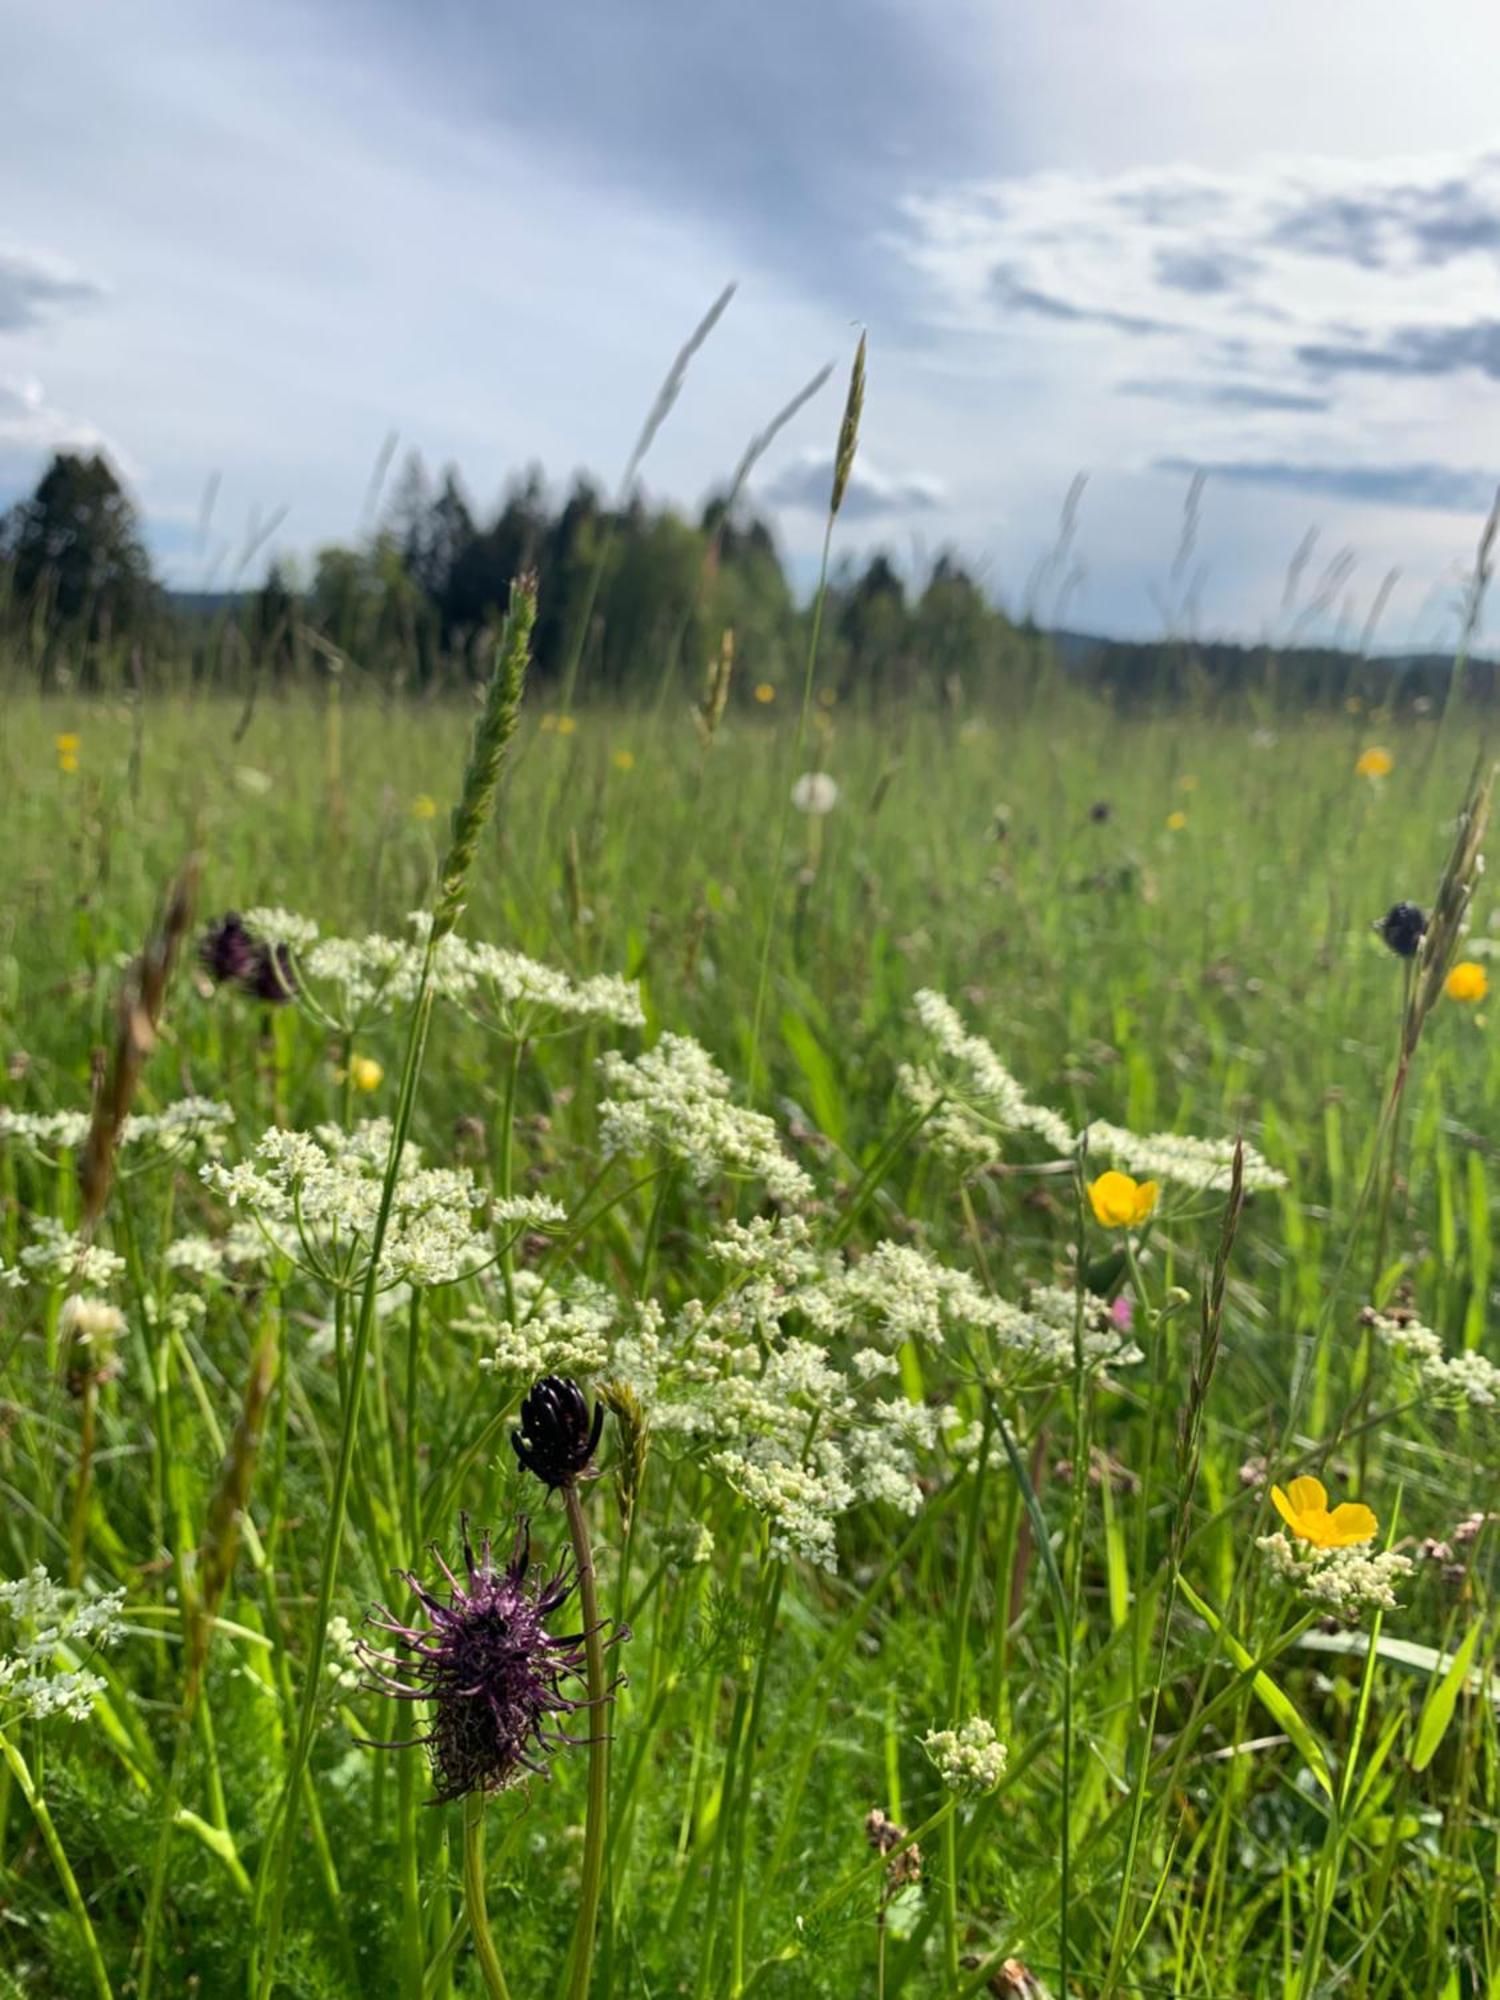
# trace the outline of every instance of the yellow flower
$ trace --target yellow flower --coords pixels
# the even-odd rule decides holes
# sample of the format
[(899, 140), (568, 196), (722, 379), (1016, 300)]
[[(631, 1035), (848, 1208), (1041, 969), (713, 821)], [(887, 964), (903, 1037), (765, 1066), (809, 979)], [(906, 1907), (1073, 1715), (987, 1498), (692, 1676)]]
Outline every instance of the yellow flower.
[(58, 767), (61, 772), (70, 774), (78, 772), (79, 767), (79, 759), (76, 753), (70, 752), (59, 753)]
[(634, 768), (635, 760), (633, 753), (629, 750), (621, 748), (615, 751), (612, 756), (612, 762), (615, 768), (622, 772), (628, 772)]
[(1145, 1221), (1154, 1210), (1159, 1190), (1156, 1181), (1138, 1182), (1128, 1174), (1115, 1170), (1108, 1170), (1088, 1184), (1087, 1190), (1095, 1218), (1105, 1228), (1131, 1227)]
[(377, 1089), (383, 1080), (384, 1072), (382, 1064), (372, 1057), (356, 1055), (351, 1059), (348, 1076), (358, 1090), (369, 1093)]
[(1477, 1003), (1486, 997), (1488, 990), (1488, 978), (1484, 966), (1474, 961), (1461, 961), (1452, 967), (1447, 976), (1444, 988), (1447, 998), (1462, 1003)]
[(754, 692), (754, 697), (757, 702), (764, 705), (773, 702), (776, 696), (776, 690), (773, 684), (764, 681), (756, 685)]
[(1371, 746), (1358, 757), (1355, 768), (1356, 775), (1368, 778), (1384, 778), (1394, 769), (1394, 759), (1389, 751), (1377, 746)]
[(1188, 825), (1188, 817), (1185, 811), (1178, 809), (1169, 814), (1166, 821), (1167, 828), (1174, 832), (1183, 830)]
[(60, 755), (76, 754), (80, 746), (80, 738), (76, 733), (64, 732), (56, 735), (54, 739), (55, 748)]
[(556, 731), (559, 735), (568, 736), (575, 732), (577, 725), (575, 718), (570, 715), (561, 715), (556, 720)]
[(1321, 1550), (1352, 1547), (1373, 1540), (1379, 1523), (1368, 1505), (1345, 1502), (1329, 1511), (1326, 1490), (1320, 1479), (1305, 1475), (1293, 1479), (1285, 1492), (1279, 1485), (1272, 1485), (1271, 1496), (1276, 1508), (1295, 1536)]
[(415, 796), (411, 804), (411, 816), (420, 821), (430, 821), (436, 817), (438, 809), (436, 802), (431, 795), (422, 793)]

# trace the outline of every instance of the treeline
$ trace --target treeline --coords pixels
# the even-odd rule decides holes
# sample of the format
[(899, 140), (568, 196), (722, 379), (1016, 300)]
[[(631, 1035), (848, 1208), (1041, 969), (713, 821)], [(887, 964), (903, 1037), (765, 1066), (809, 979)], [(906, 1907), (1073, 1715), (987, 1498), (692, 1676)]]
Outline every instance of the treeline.
[[(60, 664), (84, 684), (118, 673), (122, 657), (137, 677), (241, 682), (248, 673), (284, 681), (338, 662), (394, 688), (429, 690), (483, 674), (514, 575), (532, 570), (540, 582), (534, 677), (549, 691), (650, 698), (669, 685), (693, 686), (732, 632), (737, 694), (799, 679), (809, 639), (809, 607), (795, 596), (766, 523), (711, 499), (696, 521), (638, 499), (614, 507), (585, 479), (555, 503), (538, 471), (516, 482), (491, 516), (479, 514), (452, 468), (433, 481), (418, 457), (409, 458), (373, 531), (354, 546), (325, 546), (304, 576), (275, 561), (257, 588), (174, 601), (153, 582), (134, 508), (104, 460), (58, 455), (31, 496), (0, 521), (0, 622), (15, 657), (44, 678)], [(941, 556), (913, 589), (883, 554), (837, 573), (827, 596), (819, 654), (821, 682), (881, 694), (948, 688), (957, 674), (976, 692), (1022, 670), (1014, 629), (957, 563)]]
[[(58, 454), (30, 496), (0, 517), (0, 667), (11, 674), (83, 686), (288, 684), (338, 668), (391, 691), (438, 692), (483, 675), (514, 575), (534, 570), (540, 585), (534, 676), (545, 699), (606, 695), (648, 701), (693, 688), (733, 634), (734, 699), (800, 683), (812, 610), (793, 592), (769, 527), (746, 510), (711, 499), (696, 521), (637, 498), (616, 507), (582, 478), (557, 502), (538, 471), (519, 479), (489, 516), (478, 511), (451, 467), (433, 480), (417, 455), (407, 460), (373, 529), (355, 545), (324, 547), (304, 575), (273, 561), (258, 586), (173, 598), (153, 578), (135, 507), (103, 457)], [(845, 696), (920, 696), (952, 703), (1042, 693), (1054, 675), (1095, 689), (1120, 705), (1218, 703), (1305, 709), (1344, 702), (1422, 704), (1446, 699), (1451, 668), (1446, 657), (1368, 658), (1333, 647), (1274, 647), (1170, 639), (1141, 644), (1054, 633), (1008, 619), (953, 557), (941, 555), (913, 585), (881, 554), (835, 571), (827, 594), (819, 646), (819, 683)], [(1481, 659), (1465, 667), (1465, 692), (1480, 700), (1500, 699), (1500, 670)]]

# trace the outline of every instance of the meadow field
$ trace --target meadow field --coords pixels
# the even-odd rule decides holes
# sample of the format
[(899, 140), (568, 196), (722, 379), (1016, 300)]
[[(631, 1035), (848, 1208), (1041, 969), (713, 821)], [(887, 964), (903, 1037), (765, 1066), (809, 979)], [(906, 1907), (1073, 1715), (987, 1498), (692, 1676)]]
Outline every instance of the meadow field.
[(1478, 712), (1298, 711), (1265, 699), (1123, 711), (1051, 669), (993, 698), (818, 701), (799, 733), (799, 687), (620, 707), (505, 689), (526, 640), (515, 607), (485, 706), (306, 685), (272, 698), (7, 693), (0, 753), (6, 857), (0, 918), (0, 1994), (90, 1996), (605, 1996), (1442, 1995), (1500, 1995), (1500, 1759), (1493, 1680), (1499, 1371), (1489, 1324), (1500, 1178), (1500, 1056), (1486, 989), (1500, 913), (1478, 859), (1490, 784)]

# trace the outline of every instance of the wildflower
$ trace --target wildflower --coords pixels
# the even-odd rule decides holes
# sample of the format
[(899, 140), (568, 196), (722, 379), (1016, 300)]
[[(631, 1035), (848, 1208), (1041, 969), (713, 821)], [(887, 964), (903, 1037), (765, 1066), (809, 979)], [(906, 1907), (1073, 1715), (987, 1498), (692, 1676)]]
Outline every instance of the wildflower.
[(811, 817), (827, 816), (838, 803), (839, 789), (837, 783), (829, 774), (822, 772), (806, 772), (797, 779), (792, 789), (791, 800), (796, 809)]
[(1009, 1130), (1030, 1131), (1059, 1153), (1071, 1153), (1076, 1139), (1066, 1121), (1048, 1107), (1034, 1105), (986, 1039), (968, 1033), (957, 1011), (941, 993), (925, 988), (915, 996), (914, 1013), (941, 1058), (938, 1066), (902, 1065), (898, 1072), (898, 1088), (914, 1109), (925, 1115), (924, 1136), (938, 1151), (960, 1163), (989, 1164), (999, 1154), (998, 1135)]
[(43, 1566), (37, 1564), (25, 1577), (0, 1582), (0, 1618), (12, 1627), (8, 1645), (0, 1651), (0, 1728), (22, 1718), (41, 1720), (58, 1713), (71, 1720), (86, 1720), (107, 1684), (102, 1677), (87, 1670), (57, 1666), (58, 1654), (68, 1657), (109, 1646), (119, 1637), (124, 1590), (92, 1596), (57, 1585)]
[(1148, 1218), (1156, 1205), (1159, 1189), (1155, 1181), (1137, 1181), (1129, 1174), (1111, 1169), (1089, 1182), (1087, 1188), (1090, 1204), (1096, 1220), (1105, 1228), (1126, 1228), (1138, 1225)]
[(1200, 781), (1196, 775), (1190, 773), (1180, 776), (1178, 783), (1178, 788), (1181, 792), (1190, 794), (1198, 790)]
[(576, 731), (577, 725), (576, 719), (570, 715), (561, 715), (556, 720), (555, 726), (557, 734), (564, 737), (570, 736)]
[(1465, 1350), (1447, 1357), (1440, 1336), (1407, 1312), (1385, 1315), (1368, 1310), (1361, 1317), (1386, 1347), (1415, 1367), (1423, 1387), (1446, 1403), (1466, 1403), (1477, 1409), (1491, 1409), (1500, 1404), (1500, 1367), (1476, 1350)]
[(243, 792), (252, 797), (263, 797), (269, 795), (274, 787), (275, 781), (271, 774), (256, 767), (242, 765), (235, 767), (234, 775), (235, 782)]
[(1363, 751), (1357, 760), (1355, 767), (1356, 775), (1372, 779), (1380, 779), (1390, 774), (1394, 767), (1394, 757), (1385, 749), (1375, 745)]
[(1465, 960), (1453, 965), (1444, 982), (1444, 992), (1449, 999), (1465, 1004), (1472, 1004), (1484, 1000), (1488, 991), (1488, 977), (1483, 965), (1473, 960)]
[(1091, 822), (1097, 824), (1105, 824), (1110, 820), (1112, 813), (1112, 808), (1109, 802), (1105, 800), (1098, 800), (1090, 807), (1089, 816)]
[(438, 807), (432, 796), (425, 793), (419, 793), (412, 800), (410, 809), (412, 817), (419, 821), (432, 821), (437, 815)]
[[(1128, 1171), (1155, 1181), (1174, 1184), (1199, 1192), (1223, 1191), (1229, 1188), (1237, 1142), (1169, 1133), (1139, 1135), (1104, 1121), (1092, 1121), (1087, 1133), (1090, 1150), (1105, 1154)], [(1286, 1177), (1272, 1166), (1251, 1146), (1243, 1144), (1243, 1186), (1246, 1193), (1280, 1189), (1286, 1186)]]
[(1366, 1609), (1398, 1609), (1394, 1586), (1415, 1568), (1410, 1558), (1397, 1550), (1368, 1553), (1363, 1545), (1320, 1547), (1304, 1545), (1296, 1547), (1280, 1532), (1260, 1537), (1257, 1544), (1278, 1575), (1318, 1609), (1349, 1618)]
[(576, 1382), (550, 1375), (535, 1383), (520, 1407), (520, 1428), (511, 1433), (511, 1442), (520, 1465), (554, 1491), (571, 1486), (587, 1473), (602, 1432), (605, 1404), (597, 1401), (591, 1420), (587, 1400)]
[(1286, 1490), (1274, 1484), (1270, 1490), (1273, 1503), (1296, 1537), (1319, 1550), (1348, 1548), (1373, 1540), (1378, 1526), (1373, 1510), (1362, 1503), (1344, 1502), (1329, 1512), (1327, 1490), (1319, 1479), (1305, 1474), (1292, 1480)]
[(280, 912), (254, 912), (248, 921), (232, 910), (208, 928), (199, 942), (199, 963), (215, 985), (232, 984), (270, 1004), (282, 1004), (294, 996), (298, 988), (288, 939), (267, 937), (253, 921), (256, 916), (278, 918), (286, 915)]
[(634, 754), (628, 749), (622, 748), (616, 750), (612, 755), (612, 763), (615, 769), (623, 773), (628, 773), (634, 768), (635, 762)]
[(1415, 957), (1428, 926), (1427, 916), (1416, 904), (1403, 901), (1393, 905), (1383, 918), (1375, 923), (1374, 928), (1391, 951), (1404, 958)]
[(776, 690), (773, 684), (764, 681), (757, 684), (754, 690), (754, 698), (760, 705), (768, 705), (776, 699)]
[(571, 1740), (555, 1730), (552, 1720), (586, 1705), (562, 1692), (562, 1681), (577, 1674), (585, 1661), (579, 1635), (553, 1636), (544, 1623), (569, 1597), (572, 1578), (561, 1572), (545, 1584), (528, 1586), (529, 1536), (524, 1520), (519, 1527), (509, 1564), (497, 1570), (487, 1532), (476, 1555), (464, 1520), (462, 1530), (466, 1582), (461, 1583), (437, 1556), (452, 1593), (445, 1599), (428, 1590), (412, 1572), (402, 1575), (427, 1615), (426, 1629), (403, 1626), (382, 1606), (367, 1621), (391, 1635), (397, 1652), (388, 1654), (361, 1640), (358, 1649), (374, 1690), (408, 1702), (431, 1704), (431, 1728), (417, 1740), (427, 1746), (439, 1802), (503, 1790), (527, 1771), (546, 1775), (545, 1753)]
[(76, 756), (80, 746), (80, 738), (76, 733), (66, 732), (55, 735), (54, 742), (55, 748), (59, 757)]
[(1176, 832), (1185, 829), (1188, 823), (1187, 813), (1180, 809), (1175, 809), (1168, 815), (1165, 823), (1168, 830)]
[(718, 1174), (760, 1180), (775, 1199), (789, 1204), (807, 1199), (814, 1189), (808, 1175), (782, 1152), (771, 1118), (731, 1103), (731, 1084), (701, 1045), (689, 1037), (667, 1034), (651, 1049), (632, 1062), (612, 1050), (596, 1065), (608, 1095), (600, 1107), (601, 1144), (605, 1155), (644, 1153), (654, 1144), (684, 1163), (693, 1179), (702, 1186)]
[(369, 1093), (377, 1089), (384, 1078), (383, 1064), (371, 1057), (356, 1055), (351, 1060), (349, 1067), (350, 1080), (359, 1091)]
[(928, 1731), (923, 1740), (923, 1749), (948, 1789), (965, 1796), (977, 1796), (994, 1789), (1001, 1779), (1008, 1759), (1007, 1748), (999, 1739), (993, 1726), (983, 1717), (973, 1716), (957, 1730)]
[(865, 1838), (870, 1847), (882, 1856), (890, 1855), (893, 1849), (901, 1849), (889, 1863), (886, 1873), (888, 1893), (921, 1880), (922, 1860), (920, 1846), (908, 1840), (907, 1830), (894, 1821), (882, 1808), (875, 1807), (867, 1814), (864, 1824)]

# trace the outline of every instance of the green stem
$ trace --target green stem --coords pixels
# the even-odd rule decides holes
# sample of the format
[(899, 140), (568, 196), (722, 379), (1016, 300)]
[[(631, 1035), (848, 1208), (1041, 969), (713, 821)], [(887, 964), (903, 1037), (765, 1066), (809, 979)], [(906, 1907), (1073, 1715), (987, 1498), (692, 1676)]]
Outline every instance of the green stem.
[(509, 1992), (489, 1926), (485, 1897), (484, 1830), (485, 1794), (481, 1791), (468, 1793), (463, 1802), (463, 1871), (466, 1914), (486, 1992), (492, 2000), (509, 2000)]
[(587, 1527), (576, 1483), (565, 1487), (566, 1511), (577, 1573), (584, 1632), (588, 1701), (591, 1724), (584, 1853), (568, 1992), (571, 2000), (586, 2000), (589, 1990), (602, 1881), (608, 1820), (609, 1712), (596, 1579)]
[(0, 1755), (31, 1811), (63, 1888), (64, 1894), (75, 1921), (96, 1994), (103, 2000), (115, 2000), (98, 1940), (76, 1879), (47, 1806), (35, 1784), (25, 1759), (6, 1734), (0, 1729)]

